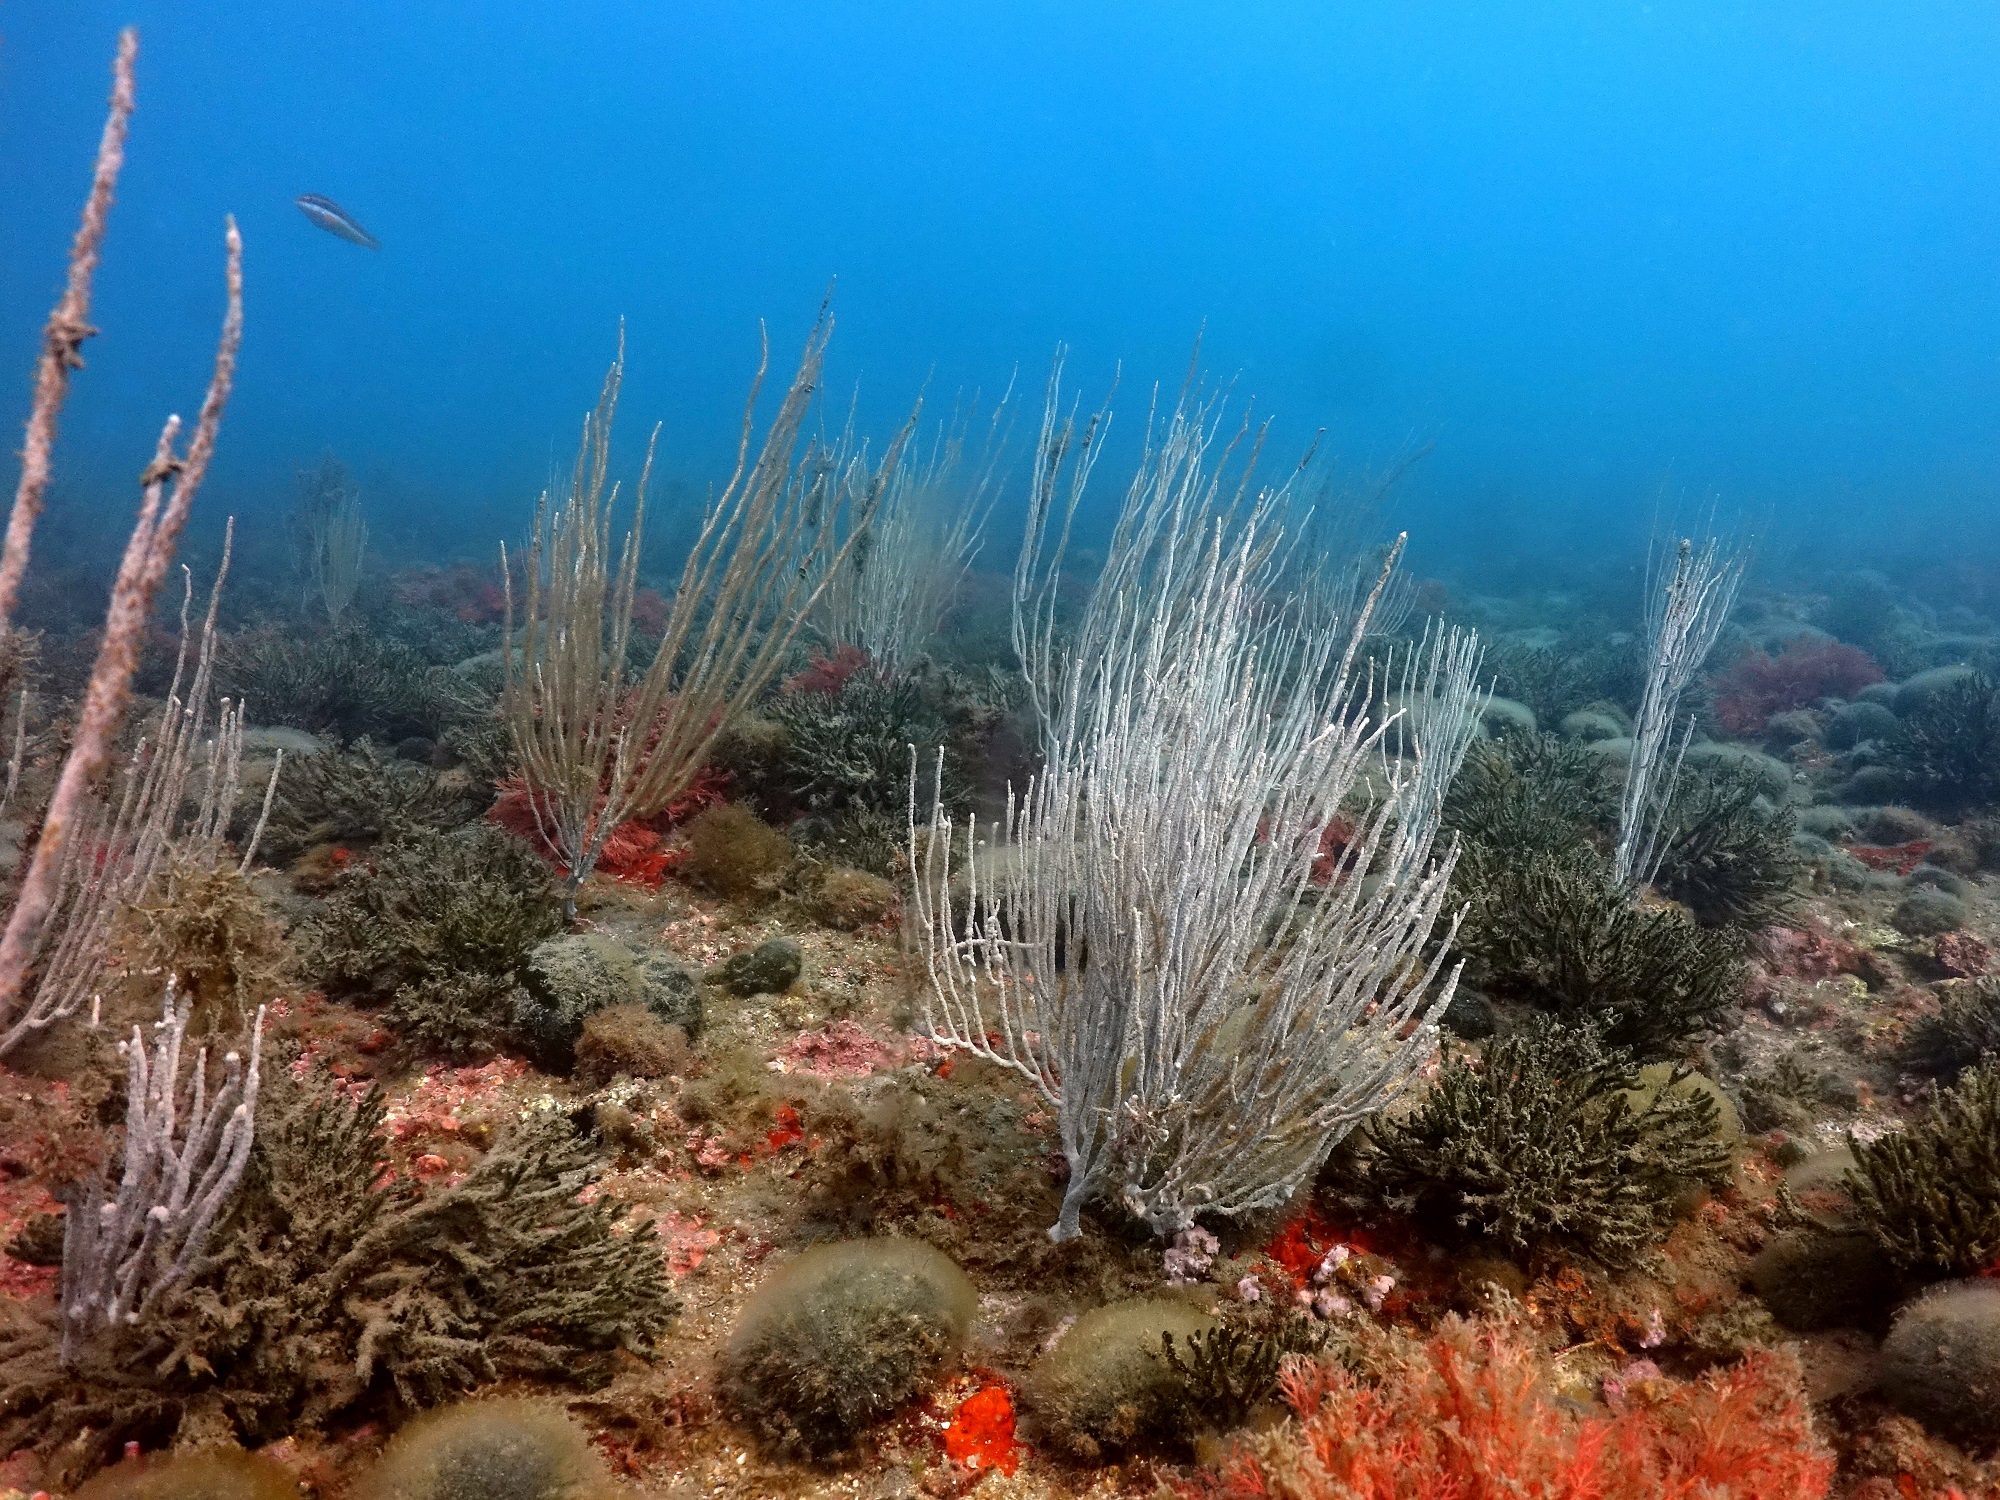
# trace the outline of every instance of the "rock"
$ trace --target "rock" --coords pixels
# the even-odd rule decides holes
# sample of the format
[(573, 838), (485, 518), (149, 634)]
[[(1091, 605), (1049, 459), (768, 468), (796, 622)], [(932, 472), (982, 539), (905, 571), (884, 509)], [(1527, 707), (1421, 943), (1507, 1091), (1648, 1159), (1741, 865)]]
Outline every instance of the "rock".
[(1473, 1041), (1482, 1040), (1493, 1035), (1497, 1029), (1497, 1014), (1493, 1005), (1483, 994), (1462, 982), (1457, 985), (1452, 998), (1441, 1015), (1439, 1023), (1447, 1030), (1464, 1040)]
[(803, 969), (803, 954), (798, 942), (781, 937), (767, 940), (748, 952), (737, 954), (709, 972), (707, 978), (726, 987), (733, 993), (745, 997), (761, 993), (781, 993), (795, 983)]
[(1947, 1283), (1906, 1306), (1899, 1314), (1881, 1350), (1881, 1389), (1896, 1408), (1947, 1435), (1984, 1443), (2000, 1436), (2000, 1284), (1986, 1280)]
[(1894, 712), (1885, 705), (1863, 699), (1848, 703), (1834, 713), (1824, 729), (1823, 742), (1828, 748), (1837, 751), (1850, 750), (1863, 742), (1884, 740), (1896, 732), (1900, 723)]
[(616, 939), (598, 933), (549, 938), (531, 951), (523, 977), (525, 991), (517, 1008), (516, 1025), (543, 1065), (565, 1071), (574, 1061), (574, 1050), (587, 1017), (612, 1006), (639, 1005), (692, 1038), (699, 1035), (703, 1021), (700, 985), (694, 973), (667, 955), (655, 953), (642, 961)]

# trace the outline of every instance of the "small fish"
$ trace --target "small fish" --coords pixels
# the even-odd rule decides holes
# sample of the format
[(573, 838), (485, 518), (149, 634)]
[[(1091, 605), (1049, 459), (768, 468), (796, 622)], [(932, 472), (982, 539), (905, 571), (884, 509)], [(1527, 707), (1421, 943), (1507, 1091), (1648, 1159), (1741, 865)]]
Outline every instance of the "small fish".
[(373, 250), (380, 250), (380, 243), (356, 222), (341, 206), (323, 195), (308, 193), (299, 196), (295, 201), (307, 218), (317, 226), (351, 243)]

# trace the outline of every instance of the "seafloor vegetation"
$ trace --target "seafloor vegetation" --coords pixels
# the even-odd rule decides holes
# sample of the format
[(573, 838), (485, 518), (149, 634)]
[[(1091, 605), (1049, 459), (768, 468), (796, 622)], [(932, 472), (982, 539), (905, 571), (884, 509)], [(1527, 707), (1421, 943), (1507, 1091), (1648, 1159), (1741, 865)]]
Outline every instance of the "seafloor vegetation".
[[(541, 508), (530, 553), (491, 568), (391, 566), (369, 554), (358, 497), (331, 459), (300, 476), (297, 579), (158, 596), (229, 390), (234, 293), (213, 388), (188, 450), (164, 446), (103, 628), (35, 622), (19, 569), (0, 559), (6, 762), (0, 845), (11, 901), (0, 974), (0, 1486), (105, 1497), (497, 1497), (1174, 1494), (1190, 1497), (1898, 1497), (2000, 1494), (2000, 981), (1990, 872), (2000, 867), (2000, 617), (1979, 602), (1919, 604), (1866, 575), (1767, 585), (1722, 541), (1664, 553), (1643, 598), (1408, 585), (1359, 539), (1283, 542), (1298, 497), (1228, 467), (1222, 408), (1193, 392), (1148, 440), (1119, 530), (1089, 568), (1064, 550), (1095, 439), (1053, 380), (1013, 579), (973, 566), (1010, 466), (973, 433), (909, 427), (870, 457), (807, 435), (825, 323), (680, 573), (651, 588), (612, 538), (607, 453), (621, 367), (614, 365), (570, 484)], [(117, 160), (111, 150), (51, 332), (6, 559), (25, 558)]]

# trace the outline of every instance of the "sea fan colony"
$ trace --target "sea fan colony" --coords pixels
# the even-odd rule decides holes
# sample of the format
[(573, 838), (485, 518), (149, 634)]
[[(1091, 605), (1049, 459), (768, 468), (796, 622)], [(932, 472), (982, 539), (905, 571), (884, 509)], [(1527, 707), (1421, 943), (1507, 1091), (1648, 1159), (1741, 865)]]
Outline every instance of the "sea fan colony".
[[(1445, 899), (1453, 855), (1432, 856), (1442, 800), (1476, 727), (1473, 640), (1443, 635), (1404, 662), (1400, 714), (1371, 715), (1374, 685), (1356, 677), (1356, 656), (1382, 583), (1348, 619), (1294, 625), (1270, 614), (1280, 492), (1245, 496), (1216, 460), (1220, 414), (1188, 399), (1149, 438), (1094, 594), (1068, 640), (1057, 643), (1053, 594), (1063, 546), (1098, 450), (1097, 424), (1080, 431), (1064, 408), (1057, 374), (1050, 386), (1015, 600), (1015, 637), (1042, 724), (1043, 768), (1006, 813), (996, 857), (982, 859), (976, 822), (959, 839), (935, 785), (928, 830), (911, 829), (917, 910), (935, 990), (928, 1023), (937, 1039), (1023, 1073), (1056, 1109), (1070, 1178), (1052, 1238), (1074, 1238), (1085, 1203), (1104, 1196), (1169, 1236), (1204, 1214), (1234, 1216), (1282, 1203), (1310, 1179), (1334, 1144), (1426, 1062), (1454, 979), (1430, 939)], [(1385, 733), (1400, 721), (1405, 755), (1388, 771), (1389, 793), (1361, 818), (1331, 872), (1321, 861), (1328, 830), (1370, 770), (1385, 765)]]

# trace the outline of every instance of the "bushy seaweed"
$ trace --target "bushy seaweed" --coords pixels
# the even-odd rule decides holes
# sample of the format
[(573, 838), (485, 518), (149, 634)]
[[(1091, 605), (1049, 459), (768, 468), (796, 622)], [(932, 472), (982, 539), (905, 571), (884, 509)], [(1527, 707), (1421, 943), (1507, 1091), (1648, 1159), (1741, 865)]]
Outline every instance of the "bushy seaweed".
[(562, 927), (560, 894), (545, 864), (519, 841), (483, 823), (451, 832), (419, 830), (380, 846), (368, 862), (341, 876), (330, 899), (307, 927), (308, 966), (333, 988), (387, 1004), (391, 1021), (422, 1046), (465, 1052), (490, 1045), (513, 1023), (513, 993), (528, 952)]
[(1468, 844), (1495, 855), (1518, 859), (1600, 839), (1616, 820), (1619, 799), (1602, 756), (1584, 743), (1547, 733), (1532, 733), (1473, 743), (1448, 793), (1442, 821)]
[(944, 797), (948, 806), (961, 806), (970, 790), (966, 770), (1001, 710), (975, 692), (969, 677), (923, 665), (892, 676), (865, 667), (819, 689), (804, 685), (777, 694), (765, 711), (768, 728), (762, 735), (739, 737), (728, 757), (744, 790), (771, 816), (793, 821), (793, 835), (803, 844), (880, 875), (888, 872), (902, 843), (910, 773), (910, 745), (919, 746), (924, 795), (928, 795), (938, 747), (946, 748)]
[(142, 903), (128, 908), (118, 918), (117, 941), (128, 971), (134, 974), (148, 996), (155, 996), (164, 979), (171, 976), (178, 994), (195, 1012), (198, 1032), (214, 1024), (233, 1032), (257, 1006), (275, 996), (292, 970), (294, 959), (280, 915), (231, 862), (210, 869), (202, 861), (172, 860), (158, 888)]
[(598, 1170), (590, 1149), (564, 1118), (531, 1120), (454, 1183), (427, 1188), (382, 1175), (384, 1106), (373, 1096), (352, 1104), (326, 1088), (290, 1086), (279, 1069), (270, 1075), (249, 1170), (210, 1242), (209, 1261), (179, 1296), (145, 1319), (101, 1336), (74, 1367), (59, 1362), (54, 1320), (28, 1322), (14, 1303), (14, 1325), (0, 1341), (0, 1438), (11, 1447), (43, 1443), (87, 1462), (101, 1461), (128, 1440), (160, 1445), (189, 1423), (257, 1445), (344, 1414), (388, 1414), (436, 1404), (484, 1382), (507, 1377), (551, 1377), (589, 1383), (608, 1374), (617, 1350), (646, 1354), (677, 1308), (653, 1236), (617, 1231), (618, 1207), (582, 1196)]
[(1517, 1254), (1583, 1253), (1611, 1265), (1631, 1264), (1660, 1241), (1678, 1200), (1692, 1184), (1714, 1184), (1726, 1177), (1730, 1153), (1717, 1135), (1721, 1123), (1715, 1101), (1703, 1090), (1668, 1086), (1645, 1096), (1631, 1054), (1604, 1047), (1595, 1032), (1537, 1017), (1525, 1030), (1490, 1044), (1483, 1059), (1449, 1058), (1419, 1106), (1406, 1116), (1371, 1123), (1354, 1162), (1358, 1201), (1410, 1214), (1437, 1236)]
[(1669, 1056), (1724, 1017), (1741, 989), (1743, 939), (1731, 930), (1703, 928), (1681, 908), (1634, 903), (1615, 883), (1602, 856), (1586, 844), (1577, 844), (1521, 860), (1470, 847), (1454, 878), (1470, 907), (1458, 937), (1480, 988), (1495, 997), (1522, 999), (1569, 1020), (1599, 1026), (1607, 1043), (1651, 1056)]
[(256, 719), (332, 736), (344, 743), (364, 735), (394, 743), (412, 736), (436, 737), (453, 725), (491, 713), (492, 698), (451, 669), (429, 665), (415, 648), (355, 624), (331, 631), (296, 636), (269, 630), (247, 633), (228, 643), (221, 664), (230, 689), (247, 700)]
[(417, 828), (454, 828), (478, 816), (491, 794), (468, 777), (442, 777), (428, 768), (384, 754), (372, 741), (362, 737), (346, 752), (335, 749), (287, 760), (274, 795), (263, 848), (280, 857), (319, 843), (368, 843)]
[(1636, 706), (1643, 677), (1635, 646), (1599, 645), (1580, 650), (1534, 646), (1512, 641), (1497, 641), (1488, 648), (1485, 663), (1497, 695), (1525, 704), (1542, 724), (1555, 724), (1572, 711), (1600, 701)]
[[(1453, 895), (1467, 907), (1457, 940), (1476, 988), (1492, 998), (1521, 1000), (1600, 1029), (1608, 1043), (1663, 1056), (1716, 1023), (1733, 1001), (1740, 980), (1742, 939), (1731, 930), (1703, 928), (1687, 910), (1635, 902), (1612, 879), (1607, 855), (1617, 814), (1617, 793), (1601, 757), (1585, 744), (1548, 734), (1513, 734), (1473, 745), (1445, 800), (1444, 823), (1461, 841)], [(1720, 908), (1753, 908), (1774, 902), (1768, 888), (1790, 869), (1771, 858), (1764, 831), (1736, 803), (1738, 783), (1725, 771), (1699, 781), (1690, 803), (1710, 813), (1693, 832), (1677, 873), (1689, 895), (1701, 894)]]
[(1902, 772), (1915, 794), (1929, 804), (1955, 811), (1990, 805), (2000, 798), (2000, 691), (1992, 679), (1980, 674), (1968, 674), (1921, 698), (1903, 716), (1900, 728), (1885, 745), (1884, 763)]
[(2000, 1060), (2000, 979), (1985, 977), (1937, 985), (1940, 1007), (1937, 1014), (1920, 1019), (1910, 1030), (1904, 1056), (1912, 1067), (1948, 1084), (1956, 1081), (1965, 1071), (1984, 1062)]
[(1227, 1432), (1242, 1426), (1253, 1412), (1277, 1399), (1284, 1362), (1288, 1356), (1316, 1356), (1327, 1342), (1327, 1325), (1295, 1313), (1259, 1324), (1243, 1322), (1223, 1324), (1184, 1336), (1177, 1348), (1173, 1332), (1162, 1332), (1162, 1358), (1179, 1378), (1178, 1398), (1181, 1409), (1176, 1425), (1187, 1431)]
[(1794, 819), (1789, 809), (1770, 804), (1761, 779), (1749, 769), (1720, 762), (1687, 767), (1676, 780), (1663, 821), (1669, 832), (1655, 884), (1661, 892), (1687, 906), (1702, 924), (1753, 930), (1778, 923), (1796, 907), (1803, 865), (1794, 847)]
[(1868, 1142), (1852, 1141), (1856, 1165), (1845, 1182), (1862, 1220), (1900, 1270), (1925, 1276), (1973, 1275), (1991, 1267), (2000, 1255), (2000, 1067), (1989, 1066), (1968, 1072), (1954, 1088), (1942, 1091), (1907, 1129)]

